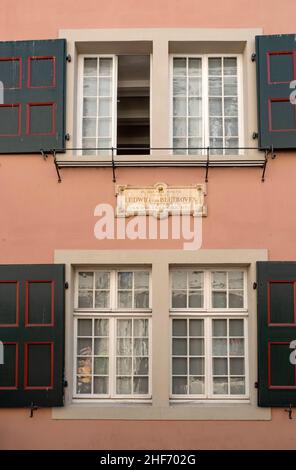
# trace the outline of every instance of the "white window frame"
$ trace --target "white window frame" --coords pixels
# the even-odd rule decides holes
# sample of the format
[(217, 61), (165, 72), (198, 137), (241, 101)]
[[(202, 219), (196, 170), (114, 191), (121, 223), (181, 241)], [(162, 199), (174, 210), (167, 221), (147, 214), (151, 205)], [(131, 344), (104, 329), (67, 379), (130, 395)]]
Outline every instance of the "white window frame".
[[(77, 148), (83, 148), (82, 137), (83, 115), (83, 84), (84, 58), (95, 58), (99, 61), (100, 58), (112, 58), (113, 62), (112, 78), (113, 82), (112, 95), (112, 114), (111, 119), (112, 123), (111, 125), (112, 129), (111, 130), (112, 134), (111, 141), (112, 142), (111, 146), (115, 148), (117, 145), (117, 96), (118, 74), (118, 56), (114, 54), (80, 54), (78, 57), (78, 63), (77, 96)], [(84, 150), (78, 150), (78, 156), (83, 156), (85, 148)], [(100, 156), (99, 150), (96, 150), (96, 154), (95, 156), (99, 158)], [(110, 150), (110, 156), (111, 154), (111, 148)], [(96, 145), (97, 148), (97, 142)], [(114, 153), (115, 156), (115, 150)]]
[[(222, 266), (207, 268), (202, 268), (201, 266), (187, 267), (181, 267), (175, 266), (170, 268), (170, 283), (169, 281), (170, 308), (170, 400), (177, 403), (186, 402), (219, 402), (232, 403), (248, 401), (250, 396), (249, 381), (249, 351), (248, 328), (247, 280), (247, 271), (244, 267), (230, 268)], [(245, 379), (245, 394), (237, 395), (218, 395), (213, 393), (212, 354), (212, 320), (224, 319), (228, 320), (233, 319), (242, 319), (244, 322), (244, 345), (245, 371), (244, 375)], [(173, 353), (172, 348), (173, 331), (172, 327), (174, 319), (204, 319), (204, 356), (205, 394), (173, 394), (172, 387), (172, 379), (173, 375), (172, 364)], [(175, 271), (204, 271), (204, 308), (172, 308), (172, 273)], [(212, 292), (211, 284), (212, 278), (212, 272), (229, 272), (238, 271), (244, 273), (243, 287), (244, 289), (244, 304), (243, 308), (230, 309), (212, 308), (211, 304)]]
[[(208, 58), (228, 58), (235, 57), (237, 60), (237, 72), (238, 94), (238, 147), (244, 147), (245, 138), (244, 135), (243, 88), (243, 54), (223, 54), (219, 53), (215, 54), (170, 54), (170, 77), (169, 81), (170, 85), (170, 109), (169, 116), (170, 122), (169, 127), (170, 131), (170, 143), (173, 148), (173, 67), (174, 58), (199, 58), (202, 62), (202, 120), (203, 138), (202, 136), (204, 150), (197, 151), (198, 154), (204, 155), (208, 154), (205, 148), (209, 146), (209, 112), (208, 77)], [(222, 153), (215, 155), (226, 157), (232, 156), (229, 154), (225, 155), (223, 150)], [(242, 149), (237, 151), (237, 155), (241, 155), (245, 152)], [(183, 156), (188, 156), (188, 150), (184, 152)], [(172, 150), (170, 154), (174, 155), (174, 150)], [(224, 139), (224, 129), (223, 131), (223, 141)], [(224, 128), (224, 121), (223, 122), (223, 130)], [(222, 115), (224, 119), (224, 112)]]
[[(91, 268), (81, 267), (75, 271), (74, 290), (74, 308), (73, 312), (74, 324), (73, 372), (73, 402), (79, 402), (92, 403), (96, 401), (109, 403), (113, 401), (116, 402), (139, 403), (151, 401), (152, 395), (152, 308), (151, 310), (152, 300), (151, 267), (131, 267), (129, 266), (118, 268), (112, 266), (96, 268), (95, 266)], [(148, 394), (116, 394), (116, 343), (117, 331), (116, 327), (118, 319), (148, 319)], [(103, 319), (105, 318), (109, 320), (109, 349), (108, 353), (109, 363), (109, 394), (81, 394), (77, 393), (77, 366), (76, 362), (77, 358), (77, 327), (79, 319), (90, 319), (93, 321), (96, 319)], [(138, 272), (144, 271), (149, 273), (149, 308), (139, 309), (132, 308), (126, 309), (121, 309), (117, 308), (117, 284), (118, 272)], [(110, 308), (78, 308), (78, 298), (79, 272), (110, 272)]]

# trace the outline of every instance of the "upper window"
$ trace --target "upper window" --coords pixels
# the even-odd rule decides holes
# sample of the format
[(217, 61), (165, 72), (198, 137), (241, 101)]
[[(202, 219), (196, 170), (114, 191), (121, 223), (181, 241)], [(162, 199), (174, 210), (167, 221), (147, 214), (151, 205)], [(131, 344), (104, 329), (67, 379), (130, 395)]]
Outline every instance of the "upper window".
[(80, 56), (79, 71), (79, 92), (78, 135), (79, 144), (83, 149), (83, 155), (111, 155), (112, 150), (114, 155), (149, 153), (150, 139), (150, 55), (87, 55)]
[(172, 144), (175, 154), (199, 154), (207, 152), (201, 148), (210, 147), (211, 154), (232, 155), (239, 153), (239, 147), (243, 147), (242, 132), (242, 120), (241, 89), (242, 85), (241, 70), (241, 57), (232, 55), (214, 56), (204, 55), (206, 56), (172, 56)]

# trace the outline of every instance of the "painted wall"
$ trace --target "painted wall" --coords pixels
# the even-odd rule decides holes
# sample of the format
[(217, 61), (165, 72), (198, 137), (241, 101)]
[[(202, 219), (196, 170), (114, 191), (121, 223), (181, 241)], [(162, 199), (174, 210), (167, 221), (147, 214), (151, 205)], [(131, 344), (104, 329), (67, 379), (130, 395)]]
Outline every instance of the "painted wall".
[[(114, 204), (114, 188), (110, 169), (61, 169), (63, 182), (59, 185), (52, 160), (44, 161), (40, 156), (0, 156), (0, 263), (41, 263), (52, 262), (54, 249), (97, 249), (178, 248), (178, 242), (114, 241), (97, 241), (93, 233), (95, 221), (93, 214), (95, 206), (102, 201)], [(101, 0), (86, 0), (79, 2), (64, 0), (45, 2), (34, 0), (1, 0), (0, 40), (57, 38), (59, 29), (74, 28), (207, 27), (216, 28), (262, 27), (265, 33), (292, 33), (295, 29), (295, 0), (230, 0), (206, 2), (199, 0), (110, 0), (106, 3)], [(296, 448), (296, 420), (289, 420), (284, 410), (273, 410), (271, 422), (161, 422), (53, 421), (50, 410), (38, 410), (34, 418), (30, 420), (28, 410), (0, 410), (0, 449), (58, 448), (62, 449), (121, 448), (184, 448), (290, 448)], [(208, 214), (203, 223), (203, 248), (267, 248), (271, 260), (296, 260), (295, 236), (296, 230), (295, 206), (296, 194), (295, 184), (296, 164), (295, 154), (280, 153), (267, 167), (266, 181), (261, 183), (261, 169), (210, 169), (207, 200)], [(204, 182), (204, 169), (122, 169), (117, 170), (117, 184), (152, 184), (158, 181), (164, 181), (169, 184), (190, 184)]]

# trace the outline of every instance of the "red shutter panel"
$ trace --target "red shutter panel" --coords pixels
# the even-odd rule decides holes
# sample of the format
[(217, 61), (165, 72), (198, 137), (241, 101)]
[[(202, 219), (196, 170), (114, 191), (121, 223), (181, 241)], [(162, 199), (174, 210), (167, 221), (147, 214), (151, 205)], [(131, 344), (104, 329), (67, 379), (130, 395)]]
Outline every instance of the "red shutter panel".
[(64, 265), (0, 265), (0, 339), (4, 346), (4, 364), (0, 365), (0, 407), (21, 407), (33, 405), (48, 407), (63, 405), (63, 395), (64, 343)]
[(264, 149), (272, 147), (275, 149), (292, 149), (296, 148), (296, 106), (290, 102), (290, 95), (293, 90), (290, 86), (291, 82), (296, 79), (296, 34), (284, 34), (286, 35), (256, 36), (257, 85), (258, 109), (259, 143), (259, 148)]
[(65, 86), (66, 64), (66, 41), (62, 39), (50, 40), (0, 42), (0, 80), (3, 84), (4, 102), (0, 104), (0, 153), (37, 153), (42, 149), (46, 150), (55, 149), (63, 149), (65, 140)]

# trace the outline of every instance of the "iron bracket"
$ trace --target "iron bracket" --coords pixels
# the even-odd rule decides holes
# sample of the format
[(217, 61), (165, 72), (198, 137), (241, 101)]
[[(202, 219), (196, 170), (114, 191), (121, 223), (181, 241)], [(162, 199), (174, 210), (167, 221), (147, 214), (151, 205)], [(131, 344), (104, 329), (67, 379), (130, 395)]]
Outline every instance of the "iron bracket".
[(288, 417), (289, 419), (293, 419), (293, 408), (291, 404), (290, 404), (288, 409), (283, 410), (288, 413)]
[(38, 410), (38, 406), (36, 405), (32, 402), (30, 406), (30, 418), (33, 418), (34, 416), (34, 411), (37, 411)]
[(206, 168), (205, 181), (207, 184), (208, 180), (209, 164), (210, 162), (210, 149), (211, 148), (207, 147), (207, 155)]
[(265, 181), (265, 177), (266, 169), (268, 161), (269, 155), (273, 159), (277, 158), (272, 145), (269, 149), (265, 149), (265, 161), (264, 161), (262, 174), (261, 181), (263, 182)]
[(114, 153), (114, 149), (112, 146), (111, 150), (112, 162), (112, 175), (113, 175), (112, 179), (113, 183), (116, 183), (116, 173), (115, 168)]

